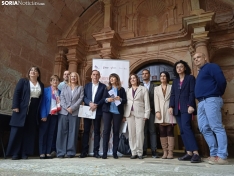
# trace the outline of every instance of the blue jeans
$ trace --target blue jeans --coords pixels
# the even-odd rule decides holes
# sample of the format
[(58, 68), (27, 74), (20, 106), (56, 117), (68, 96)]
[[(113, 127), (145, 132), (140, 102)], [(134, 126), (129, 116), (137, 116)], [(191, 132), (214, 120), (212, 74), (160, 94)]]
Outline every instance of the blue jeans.
[(222, 119), (221, 108), (223, 105), (223, 101), (221, 97), (211, 97), (199, 102), (198, 107), (198, 124), (200, 132), (202, 133), (209, 147), (210, 151), (210, 156), (217, 156), (223, 159), (226, 159), (228, 155), (227, 148), (227, 136), (225, 130), (222, 125)]

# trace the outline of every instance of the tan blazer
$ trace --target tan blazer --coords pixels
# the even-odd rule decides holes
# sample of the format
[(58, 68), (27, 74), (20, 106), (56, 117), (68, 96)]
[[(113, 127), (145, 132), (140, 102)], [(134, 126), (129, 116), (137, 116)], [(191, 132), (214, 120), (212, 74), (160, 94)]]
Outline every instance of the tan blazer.
[(126, 93), (127, 95), (127, 103), (125, 107), (124, 116), (124, 117), (128, 117), (130, 116), (132, 105), (133, 107), (133, 109), (138, 118), (146, 118), (148, 119), (150, 114), (150, 110), (149, 95), (147, 88), (146, 88), (143, 85), (142, 87), (140, 84), (135, 93), (135, 95), (133, 99), (132, 92), (132, 88), (127, 89)]
[(155, 110), (155, 114), (156, 112), (160, 112), (161, 114), (161, 120), (157, 120), (159, 119), (156, 117), (155, 118), (155, 123), (176, 123), (176, 120), (174, 116), (169, 115), (168, 108), (169, 110), (169, 106), (171, 91), (171, 85), (167, 84), (166, 94), (164, 98), (164, 96), (162, 91), (162, 87), (161, 85), (156, 87), (155, 86), (154, 93)]

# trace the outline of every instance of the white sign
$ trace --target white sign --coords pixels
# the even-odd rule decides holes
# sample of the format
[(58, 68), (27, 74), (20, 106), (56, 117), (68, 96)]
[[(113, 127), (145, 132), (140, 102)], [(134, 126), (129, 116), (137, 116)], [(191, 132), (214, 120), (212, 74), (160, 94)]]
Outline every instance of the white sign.
[(99, 71), (101, 75), (100, 82), (101, 82), (107, 85), (109, 81), (109, 75), (113, 73), (115, 73), (119, 75), (121, 82), (123, 88), (124, 86), (125, 90), (128, 88), (129, 69), (130, 68), (129, 61), (127, 60), (108, 59), (93, 59), (93, 70), (97, 70)]
[(78, 116), (79, 117), (87, 118), (91, 119), (95, 119), (96, 115), (96, 109), (95, 111), (91, 111), (89, 106), (80, 105)]

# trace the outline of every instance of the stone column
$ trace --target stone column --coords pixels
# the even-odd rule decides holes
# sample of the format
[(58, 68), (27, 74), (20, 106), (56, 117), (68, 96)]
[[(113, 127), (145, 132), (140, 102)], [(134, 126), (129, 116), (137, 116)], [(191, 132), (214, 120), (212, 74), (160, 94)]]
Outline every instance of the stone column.
[(59, 76), (60, 78), (61, 80), (63, 76), (63, 73), (66, 69), (67, 71), (68, 64), (66, 56), (67, 50), (65, 48), (61, 48), (60, 47), (59, 52), (56, 56), (55, 59), (54, 74)]
[(203, 9), (200, 9), (200, 5), (199, 0), (190, 0), (191, 6), (192, 11), (190, 12), (191, 16), (193, 14), (198, 15), (205, 12)]
[(111, 0), (102, 0), (104, 4), (104, 26), (102, 30), (103, 31), (107, 31), (112, 30), (112, 9), (111, 9), (112, 7)]
[[(66, 48), (68, 52), (67, 52), (66, 56), (68, 65), (68, 70), (71, 72), (77, 72), (80, 76), (80, 70), (78, 70), (79, 64), (84, 64), (82, 63), (86, 62), (86, 45), (83, 41), (79, 36), (76, 37), (63, 39), (58, 41), (58, 46)], [(85, 76), (83, 75), (84, 77), (80, 77), (81, 80), (85, 79)]]

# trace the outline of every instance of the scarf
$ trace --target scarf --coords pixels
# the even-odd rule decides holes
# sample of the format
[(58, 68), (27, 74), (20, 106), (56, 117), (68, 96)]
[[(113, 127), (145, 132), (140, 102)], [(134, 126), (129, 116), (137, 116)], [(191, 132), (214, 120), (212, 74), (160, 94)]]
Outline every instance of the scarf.
[(51, 109), (50, 114), (52, 115), (57, 114), (57, 112), (61, 110), (60, 102), (59, 98), (59, 94), (58, 90), (53, 90), (51, 86), (52, 95), (51, 98)]

